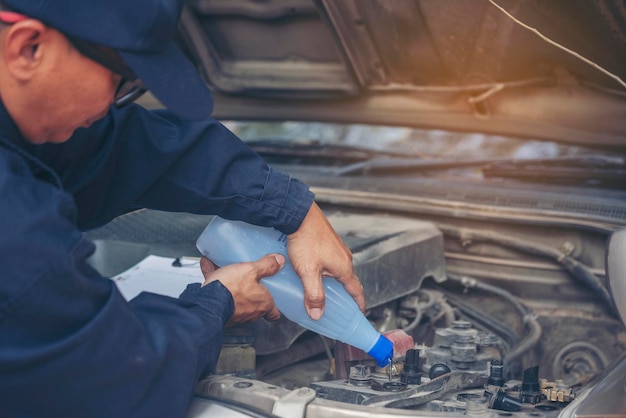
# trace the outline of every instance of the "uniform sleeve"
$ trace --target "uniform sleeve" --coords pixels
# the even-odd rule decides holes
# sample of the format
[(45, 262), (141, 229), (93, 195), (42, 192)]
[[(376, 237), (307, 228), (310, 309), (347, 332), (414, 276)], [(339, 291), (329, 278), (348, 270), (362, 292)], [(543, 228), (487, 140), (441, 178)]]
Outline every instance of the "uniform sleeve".
[(78, 130), (69, 142), (62, 144), (46, 146), (38, 150), (40, 157), (59, 174), (67, 190), (74, 195), (79, 212), (78, 225), (84, 230), (100, 226), (121, 214), (139, 207), (170, 211), (181, 211), (199, 214), (216, 214), (226, 218), (240, 220), (264, 226), (273, 226), (285, 233), (292, 233), (299, 227), (313, 201), (313, 195), (306, 185), (284, 173), (272, 169), (254, 152), (218, 121), (190, 122), (179, 119), (166, 111), (151, 112), (135, 105), (124, 109), (112, 109), (108, 117), (91, 128)]
[(102, 277), (84, 261), (95, 249), (75, 227), (76, 210), (72, 196), (45, 182), (34, 178), (23, 160), (8, 153), (0, 153), (0, 196), (0, 262), (2, 273), (0, 283), (0, 417), (180, 417), (184, 415), (198, 378), (215, 366), (220, 346), (222, 327), (233, 313), (234, 305), (230, 293), (217, 281), (204, 287), (192, 286), (178, 299), (144, 293), (127, 304), (111, 280)]

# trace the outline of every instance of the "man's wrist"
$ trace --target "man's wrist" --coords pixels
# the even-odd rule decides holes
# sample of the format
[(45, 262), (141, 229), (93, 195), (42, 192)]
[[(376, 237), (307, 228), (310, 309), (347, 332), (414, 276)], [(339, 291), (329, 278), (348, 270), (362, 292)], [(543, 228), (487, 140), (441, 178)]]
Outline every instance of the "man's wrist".
[(235, 310), (234, 300), (230, 291), (220, 282), (216, 280), (202, 287), (199, 283), (189, 284), (180, 296), (179, 301), (180, 304), (193, 310), (203, 317), (212, 319), (216, 317), (221, 319), (223, 326), (231, 318)]
[(274, 200), (276, 205), (280, 208), (280, 213), (277, 218), (278, 224), (276, 228), (285, 234), (290, 234), (298, 230), (314, 201), (314, 195), (310, 190), (308, 185), (294, 178), (283, 172), (270, 169), (267, 182), (272, 187), (266, 186), (264, 193), (264, 201), (270, 202)]

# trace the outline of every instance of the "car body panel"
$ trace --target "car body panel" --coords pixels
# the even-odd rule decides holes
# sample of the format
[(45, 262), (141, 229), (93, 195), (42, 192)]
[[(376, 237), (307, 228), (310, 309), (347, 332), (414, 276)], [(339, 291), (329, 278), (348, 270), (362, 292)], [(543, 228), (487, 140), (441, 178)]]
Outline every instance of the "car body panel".
[(193, 0), (183, 12), (181, 37), (188, 53), (213, 90), (216, 100), (215, 117), (222, 119), (307, 120), (396, 125), (509, 135), (623, 149), (626, 133), (626, 7), (622, 1), (555, 0), (548, 2), (535, 1), (447, 0), (325, 0), (253, 1)]

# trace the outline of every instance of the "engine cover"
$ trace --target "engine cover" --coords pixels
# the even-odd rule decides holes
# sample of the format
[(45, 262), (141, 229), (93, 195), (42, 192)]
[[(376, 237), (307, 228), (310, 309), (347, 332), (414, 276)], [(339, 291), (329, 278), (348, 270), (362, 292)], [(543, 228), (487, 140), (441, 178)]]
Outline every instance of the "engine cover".
[[(368, 309), (412, 293), (419, 289), (423, 280), (428, 277), (440, 282), (445, 280), (445, 267), (442, 232), (432, 223), (379, 214), (364, 215), (339, 212), (327, 213), (330, 222), (352, 252), (355, 271), (363, 285)], [(275, 322), (257, 321), (255, 325), (255, 331), (257, 355), (271, 354), (287, 348), (304, 332), (303, 328), (284, 318)]]

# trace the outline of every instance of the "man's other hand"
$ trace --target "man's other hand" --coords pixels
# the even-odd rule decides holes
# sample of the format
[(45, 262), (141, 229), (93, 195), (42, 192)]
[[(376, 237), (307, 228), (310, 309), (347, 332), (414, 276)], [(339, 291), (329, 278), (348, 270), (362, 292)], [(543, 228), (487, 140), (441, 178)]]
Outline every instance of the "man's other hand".
[(280, 270), (285, 263), (285, 257), (279, 254), (269, 254), (254, 262), (237, 263), (218, 269), (208, 258), (202, 258), (199, 264), (206, 280), (202, 286), (218, 279), (230, 292), (235, 304), (235, 311), (228, 323), (239, 323), (257, 320), (263, 317), (271, 322), (280, 318), (280, 314), (276, 307), (269, 291), (259, 282), (262, 278), (274, 275)]
[(317, 204), (313, 203), (299, 229), (294, 233), (288, 236), (288, 253), (291, 264), (302, 281), (305, 295), (304, 300), (305, 307), (311, 319), (318, 320), (322, 315), (325, 301), (325, 297), (322, 285), (322, 275), (336, 278), (354, 299), (361, 310), (365, 311), (365, 300), (363, 288), (353, 269), (351, 252), (332, 227)]

